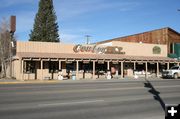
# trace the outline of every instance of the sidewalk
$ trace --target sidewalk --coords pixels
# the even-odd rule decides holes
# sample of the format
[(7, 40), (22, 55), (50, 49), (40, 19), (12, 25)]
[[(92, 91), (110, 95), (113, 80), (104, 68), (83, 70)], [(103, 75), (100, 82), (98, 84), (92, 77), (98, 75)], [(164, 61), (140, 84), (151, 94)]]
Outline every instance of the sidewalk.
[(28, 80), (23, 81), (12, 79), (0, 79), (0, 85), (3, 84), (34, 84), (38, 83), (36, 84), (41, 83), (58, 83), (62, 81), (56, 80), (32, 80), (26, 81)]
[[(47, 83), (78, 83), (93, 82), (115, 82), (119, 81), (122, 82), (126, 82), (133, 81), (131, 82), (138, 81), (145, 81), (145, 78), (139, 78), (137, 79), (131, 78), (125, 77), (127, 78), (119, 79), (111, 79), (109, 80), (104, 78), (102, 79), (86, 79), (74, 80), (68, 79), (70, 80), (32, 80), (26, 81), (28, 80), (23, 81), (12, 79), (0, 79), (0, 85), (3, 84), (32, 84)], [(173, 80), (175, 79), (170, 79), (154, 78), (148, 78), (148, 80), (153, 81), (164, 81), (169, 80)]]

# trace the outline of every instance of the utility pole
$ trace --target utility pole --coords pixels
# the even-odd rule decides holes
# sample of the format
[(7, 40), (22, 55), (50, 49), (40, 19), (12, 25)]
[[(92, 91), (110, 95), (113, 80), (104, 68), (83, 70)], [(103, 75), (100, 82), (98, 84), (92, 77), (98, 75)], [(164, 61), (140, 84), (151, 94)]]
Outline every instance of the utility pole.
[(12, 45), (14, 34), (16, 30), (16, 16), (11, 16), (10, 19), (10, 38), (9, 49), (9, 53), (10, 67), (10, 77), (12, 77)]
[(91, 36), (89, 35), (85, 35), (87, 42), (86, 40), (86, 44), (90, 44), (89, 40)]

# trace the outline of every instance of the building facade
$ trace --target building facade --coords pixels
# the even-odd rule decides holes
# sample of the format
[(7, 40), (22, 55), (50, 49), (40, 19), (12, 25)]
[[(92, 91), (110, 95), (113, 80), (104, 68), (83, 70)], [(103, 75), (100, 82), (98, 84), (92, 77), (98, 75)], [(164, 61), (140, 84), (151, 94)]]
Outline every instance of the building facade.
[(166, 44), (156, 44), (125, 42), (114, 40), (110, 42), (105, 42), (97, 44), (86, 44), (78, 45), (57, 43), (41, 42), (17, 42), (16, 47), (16, 54), (13, 58), (11, 75), (18, 80), (35, 80), (54, 79), (58, 79), (59, 72), (67, 79), (71, 79), (75, 75), (77, 79), (97, 79), (106, 78), (107, 74), (109, 70), (114, 78), (134, 77), (135, 74), (139, 76), (146, 77), (160, 76), (162, 70), (167, 69), (174, 65), (179, 65), (180, 61), (167, 57), (168, 53), (168, 48)]
[(180, 43), (174, 43), (172, 47), (172, 52), (174, 53), (168, 54), (169, 57), (174, 58), (180, 60)]
[[(123, 37), (115, 38), (110, 40), (106, 40), (101, 42), (96, 43), (98, 44), (107, 43), (113, 41), (130, 42), (143, 43), (156, 44), (160, 44), (167, 45), (167, 51), (169, 55), (171, 55), (175, 54), (174, 49), (175, 44), (180, 43), (180, 33), (179, 33), (176, 31), (168, 27), (160, 29), (150, 31), (137, 34), (127, 36)], [(178, 45), (178, 50), (180, 50), (179, 46)]]

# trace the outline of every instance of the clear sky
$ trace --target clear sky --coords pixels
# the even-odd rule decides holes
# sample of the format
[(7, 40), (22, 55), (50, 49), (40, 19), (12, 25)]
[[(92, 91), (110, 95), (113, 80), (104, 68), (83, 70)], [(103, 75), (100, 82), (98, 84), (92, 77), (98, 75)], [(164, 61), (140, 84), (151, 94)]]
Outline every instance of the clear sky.
[[(89, 41), (93, 42), (111, 39), (113, 38), (125, 36), (161, 28), (165, 27), (169, 27), (179, 32), (180, 32), (180, 11), (176, 11), (180, 8), (180, 0), (54, 0), (54, 5), (57, 17), (59, 28), (60, 38), (62, 42), (67, 43), (85, 43), (85, 35), (89, 35), (92, 36)], [(19, 40), (23, 41), (27, 41), (29, 38), (30, 31), (33, 27), (34, 21), (35, 16), (38, 10), (38, 4), (39, 0), (0, 0), (0, 19), (5, 18), (8, 20), (11, 15), (16, 15), (17, 19), (17, 28), (16, 35)]]

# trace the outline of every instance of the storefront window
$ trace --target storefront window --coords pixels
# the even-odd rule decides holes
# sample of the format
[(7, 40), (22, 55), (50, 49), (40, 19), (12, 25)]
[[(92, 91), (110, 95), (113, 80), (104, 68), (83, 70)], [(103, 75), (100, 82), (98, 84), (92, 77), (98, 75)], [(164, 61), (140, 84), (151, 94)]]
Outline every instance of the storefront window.
[(92, 72), (93, 67), (92, 69), (92, 63), (87, 63), (89, 64), (82, 64), (81, 69), (82, 71), (83, 69), (85, 73), (89, 73)]
[(171, 43), (170, 46), (170, 53), (173, 54), (174, 54), (174, 43)]
[(27, 61), (24, 63), (25, 67), (25, 71), (23, 72), (28, 73), (35, 73), (35, 61)]
[(74, 62), (66, 62), (66, 68), (67, 72), (75, 71), (76, 69), (76, 63)]
[(56, 61), (49, 61), (49, 73), (53, 73), (58, 72), (59, 66), (58, 62)]
[(102, 74), (106, 73), (107, 69), (107, 65), (105, 63), (103, 64), (98, 64), (97, 62), (96, 67), (96, 73), (99, 74), (99, 73)]

